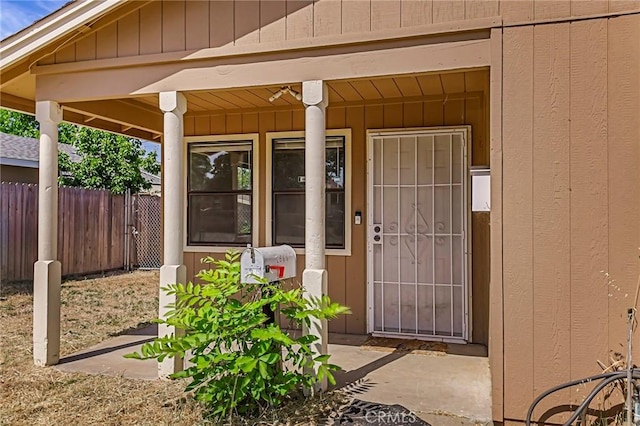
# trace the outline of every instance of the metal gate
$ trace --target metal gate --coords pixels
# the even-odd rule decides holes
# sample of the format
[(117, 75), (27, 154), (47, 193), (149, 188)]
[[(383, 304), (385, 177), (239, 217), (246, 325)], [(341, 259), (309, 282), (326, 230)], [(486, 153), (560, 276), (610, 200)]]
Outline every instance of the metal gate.
[(161, 198), (155, 195), (141, 194), (132, 195), (133, 207), (133, 211), (132, 232), (136, 248), (135, 259), (132, 259), (132, 263), (140, 269), (157, 269), (161, 267), (161, 252), (162, 248), (161, 233)]
[(369, 187), (368, 289), (369, 299), (369, 331), (381, 335), (403, 335), (438, 340), (467, 340), (467, 311), (466, 210), (466, 141), (468, 132), (465, 128), (417, 131), (370, 133), (368, 171)]

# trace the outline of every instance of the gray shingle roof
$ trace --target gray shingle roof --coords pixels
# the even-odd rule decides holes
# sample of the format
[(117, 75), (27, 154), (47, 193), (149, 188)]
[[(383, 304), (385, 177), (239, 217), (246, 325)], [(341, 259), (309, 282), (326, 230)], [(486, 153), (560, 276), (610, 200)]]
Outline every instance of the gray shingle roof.
[[(39, 160), (39, 140), (34, 138), (24, 137), (7, 134), (0, 132), (0, 159), (4, 159), (21, 160), (25, 162), (33, 162), (32, 167), (36, 167)], [(58, 150), (66, 152), (70, 156), (72, 161), (77, 161), (81, 158), (76, 153), (74, 147), (68, 144), (58, 143)]]

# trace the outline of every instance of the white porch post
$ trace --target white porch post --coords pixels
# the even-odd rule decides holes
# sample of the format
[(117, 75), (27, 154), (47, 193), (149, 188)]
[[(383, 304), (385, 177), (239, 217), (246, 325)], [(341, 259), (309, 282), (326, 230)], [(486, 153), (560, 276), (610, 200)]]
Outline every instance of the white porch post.
[[(183, 184), (184, 180), (184, 169), (183, 140), (184, 136), (183, 123), (183, 116), (187, 109), (186, 98), (180, 92), (160, 92), (159, 99), (160, 108), (164, 114), (163, 160), (164, 164), (163, 175), (163, 199), (164, 225), (163, 236), (164, 242), (163, 265), (160, 270), (160, 287), (164, 287), (169, 284), (186, 283), (186, 269), (183, 264), (184, 228), (183, 220), (184, 192)], [(162, 377), (183, 370), (183, 360), (178, 358), (171, 358), (158, 363), (158, 375)], [(159, 297), (159, 317), (164, 318), (168, 310), (166, 306), (170, 303), (175, 302), (175, 297), (168, 295), (160, 288)], [(181, 332), (174, 327), (158, 324), (158, 336), (162, 337)]]
[[(305, 236), (305, 269), (303, 273), (303, 285), (308, 295), (314, 297), (320, 297), (327, 294), (328, 290), (327, 279), (327, 272), (325, 268), (325, 189), (326, 185), (325, 170), (326, 142), (325, 138), (326, 128), (325, 110), (328, 104), (328, 93), (326, 85), (323, 80), (303, 81), (302, 88), (303, 102), (305, 106), (305, 203), (306, 213)], [(327, 354), (328, 330), (326, 320), (313, 319), (310, 327), (303, 330), (305, 334), (312, 334), (319, 338), (313, 345), (316, 353)], [(319, 390), (325, 390), (327, 386), (326, 379), (319, 383)]]
[(54, 101), (37, 101), (36, 106), (36, 118), (40, 125), (39, 164), (38, 257), (34, 265), (34, 300), (33, 323), (33, 356), (35, 365), (42, 366), (57, 364), (59, 360), (60, 338), (60, 303), (61, 265), (57, 258), (58, 190), (58, 125), (62, 119), (62, 108)]

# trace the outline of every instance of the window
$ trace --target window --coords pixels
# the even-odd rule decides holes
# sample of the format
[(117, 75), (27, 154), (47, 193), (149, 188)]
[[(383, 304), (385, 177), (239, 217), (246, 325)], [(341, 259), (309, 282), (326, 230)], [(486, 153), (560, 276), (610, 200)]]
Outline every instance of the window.
[[(288, 244), (294, 247), (304, 247), (305, 237), (305, 161), (304, 138), (273, 138), (272, 145), (272, 244)], [(345, 136), (328, 136), (326, 144), (326, 247), (330, 249), (344, 249), (346, 244), (345, 213), (345, 154)]]
[(230, 141), (192, 143), (188, 143), (187, 219), (187, 244), (193, 246), (221, 245), (228, 246), (245, 246), (252, 242), (254, 209), (253, 208), (253, 140), (234, 140)]

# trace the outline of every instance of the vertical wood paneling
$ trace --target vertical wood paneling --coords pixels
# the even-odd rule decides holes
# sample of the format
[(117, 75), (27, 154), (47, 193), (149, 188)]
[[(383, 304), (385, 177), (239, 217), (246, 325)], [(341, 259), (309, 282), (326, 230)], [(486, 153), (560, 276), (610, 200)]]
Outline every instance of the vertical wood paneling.
[[(362, 225), (352, 225), (352, 255), (346, 258), (346, 269), (348, 273), (345, 279), (345, 304), (351, 308), (352, 314), (347, 316), (345, 320), (346, 333), (364, 334), (366, 330), (366, 263), (367, 259), (366, 236), (366, 194), (368, 190), (366, 186), (366, 158), (365, 107), (346, 107), (346, 126), (352, 130), (352, 212), (359, 211), (363, 213)], [(372, 126), (378, 124), (370, 121), (368, 124)]]
[(274, 112), (260, 112), (259, 117), (260, 145), (259, 158), (259, 163), (261, 166), (258, 171), (259, 175), (259, 188), (260, 194), (265, 194), (265, 196), (260, 197), (260, 212), (259, 216), (260, 220), (260, 224), (264, 224), (260, 229), (260, 233), (259, 237), (260, 245), (264, 245), (266, 242), (266, 214), (266, 172), (267, 156), (272, 154), (267, 152), (266, 143), (266, 133), (274, 131), (276, 128)]
[(399, 28), (401, 24), (401, 12), (400, 7), (401, 3), (400, 0), (371, 0), (371, 31)]
[(503, 204), (502, 200), (503, 182), (503, 82), (504, 78), (503, 71), (504, 50), (503, 45), (503, 30), (495, 27), (491, 32), (491, 63), (489, 79), (487, 86), (489, 96), (487, 96), (487, 115), (489, 126), (491, 179), (491, 208), (489, 227), (490, 260), (489, 315), (489, 336), (488, 352), (491, 369), (492, 409), (492, 417), (497, 422), (504, 421), (504, 388), (504, 331), (505, 315), (503, 257), (504, 253), (503, 238)]
[(403, 127), (421, 127), (424, 121), (423, 108), (423, 103), (421, 102), (403, 103)]
[[(570, 312), (567, 308), (571, 303), (570, 281), (571, 275), (569, 164), (569, 77), (569, 23), (553, 25), (542, 25), (534, 27), (534, 63), (533, 170), (534, 174), (533, 189), (533, 276), (535, 281), (533, 297), (533, 306), (535, 317), (533, 333), (534, 339), (534, 393), (537, 395), (551, 387), (570, 380)], [(542, 412), (554, 405), (567, 403), (571, 391), (563, 391), (545, 401), (538, 412)]]
[(242, 117), (242, 133), (257, 133), (259, 130), (259, 115), (256, 111), (251, 113), (244, 113)]
[(185, 16), (186, 0), (162, 0), (162, 52), (184, 51), (186, 46), (185, 39), (186, 30), (185, 25)]
[(531, 0), (509, 1), (501, 0), (499, 4), (500, 14), (503, 18), (505, 23), (521, 22), (533, 20), (534, 18), (534, 8), (535, 0)]
[(313, 31), (314, 27), (313, 23), (314, 19), (313, 13), (314, 9), (313, 0), (287, 0), (286, 5), (287, 12), (286, 19), (286, 36), (287, 40), (303, 38), (309, 38), (313, 37)]
[(499, 16), (499, 0), (465, 0), (465, 19), (475, 19), (489, 17)]
[(236, 45), (257, 43), (259, 42), (260, 10), (260, 3), (256, 0), (234, 1), (234, 19), (235, 23), (234, 30), (235, 41)]
[(608, 0), (571, 0), (571, 15), (574, 16), (592, 15), (604, 13), (607, 13), (609, 4)]
[(73, 62), (76, 60), (76, 44), (71, 44), (59, 50), (55, 55), (56, 63), (60, 63)]
[(292, 131), (292, 115), (291, 111), (275, 111), (275, 131)]
[(640, 0), (609, 0), (609, 12), (614, 12), (632, 10), (640, 8)]
[(403, 104), (387, 104), (383, 106), (383, 126), (386, 128), (401, 128), (403, 125)]
[(303, 110), (297, 109), (299, 110), (293, 110), (292, 112), (291, 125), (291, 129), (294, 131), (303, 131), (305, 128), (305, 111)]
[[(640, 38), (640, 15), (610, 19), (608, 23), (608, 101), (608, 160), (609, 270), (610, 278), (616, 282), (609, 287), (609, 340), (608, 345), (609, 351), (626, 353), (626, 309), (631, 306), (630, 298), (635, 292), (636, 280), (639, 274), (638, 250), (640, 238), (640, 177), (640, 116), (638, 112), (640, 108), (640, 52), (637, 42)], [(637, 345), (633, 355), (635, 360), (639, 356)]]
[[(607, 129), (607, 20), (590, 20), (571, 23), (571, 74), (570, 97), (571, 106), (570, 171), (571, 195), (571, 378), (578, 378), (599, 372), (594, 360), (607, 358), (607, 290), (602, 272), (608, 270)], [(581, 395), (573, 394), (576, 399)]]
[(187, 50), (194, 49), (200, 49), (209, 47), (210, 35), (209, 31), (210, 17), (210, 6), (211, 2), (207, 1), (187, 1), (186, 4), (185, 18), (186, 22), (186, 39), (185, 41)]
[(242, 133), (242, 114), (226, 114), (226, 132), (230, 134), (237, 134)]
[(505, 417), (517, 419), (522, 417), (535, 396), (533, 390), (534, 375), (533, 356), (534, 349), (533, 338), (533, 271), (532, 158), (533, 34), (533, 27), (509, 28), (504, 30), (503, 109), (503, 189), (502, 193), (503, 213), (503, 238), (504, 314), (507, 319), (504, 323), (504, 396)]
[(92, 60), (96, 59), (96, 34), (92, 33), (78, 41), (76, 44), (76, 61)]
[(433, 0), (401, 0), (401, 26), (406, 27), (431, 24), (433, 21), (432, 17), (433, 5)]
[(217, 1), (210, 2), (210, 47), (218, 47), (233, 43), (234, 41), (234, 14), (235, 2), (232, 0), (219, 0)]
[(138, 55), (140, 51), (139, 47), (140, 25), (139, 27), (140, 19), (139, 11), (137, 10), (120, 19), (117, 23), (118, 27), (118, 57)]
[(209, 124), (210, 128), (210, 134), (214, 135), (227, 134), (226, 121), (226, 116), (223, 114), (218, 114), (216, 115), (210, 116)]
[(314, 4), (313, 8), (314, 18), (314, 36), (319, 37), (333, 35), (339, 35), (342, 30), (342, 0), (317, 0)]
[(439, 0), (433, 2), (433, 22), (436, 23), (453, 21), (464, 20), (465, 18), (465, 4), (464, 0)]
[(425, 126), (439, 126), (444, 125), (444, 107), (442, 101), (437, 100), (435, 101), (426, 101), (423, 103), (424, 123)]
[(99, 30), (96, 34), (97, 39), (96, 42), (96, 59), (113, 58), (117, 56), (117, 22), (115, 22)]
[(465, 99), (452, 99), (444, 102), (444, 125), (459, 125), (466, 124), (465, 115)]
[(195, 120), (193, 116), (186, 116), (183, 123), (184, 131), (185, 136), (193, 136), (195, 133)]
[(208, 135), (210, 132), (210, 121), (209, 123), (210, 117), (208, 116), (196, 116), (194, 119), (194, 134), (198, 136)]
[(366, 32), (371, 30), (371, 14), (370, 3), (366, 1), (350, 0), (342, 0), (342, 33), (353, 33)]
[(472, 233), (471, 239), (472, 245), (471, 250), (472, 254), (471, 281), (472, 305), (471, 309), (472, 315), (472, 342), (487, 345), (489, 340), (489, 296), (490, 274), (489, 266), (490, 264), (490, 241), (489, 237), (490, 227), (490, 213), (482, 212), (471, 213), (471, 221)]
[(534, 0), (534, 15), (536, 20), (544, 19), (561, 18), (569, 17), (571, 14), (571, 0)]
[(489, 148), (486, 139), (486, 127), (484, 111), (484, 100), (478, 97), (474, 97), (465, 99), (464, 106), (465, 109), (464, 114), (465, 118), (464, 123), (472, 126), (472, 131), (473, 149), (471, 153), (471, 165), (489, 165)]
[(162, 2), (154, 1), (146, 5), (140, 9), (140, 29), (139, 44), (140, 54), (150, 54), (162, 52), (162, 39), (163, 35), (162, 30)]
[(260, 42), (269, 42), (285, 40), (286, 34), (286, 0), (260, 0)]
[[(329, 297), (334, 301), (344, 305), (346, 304), (346, 265), (345, 256), (326, 256), (326, 262), (328, 273), (328, 287)], [(329, 331), (336, 333), (346, 333), (346, 316), (344, 315), (330, 321), (329, 322)]]

